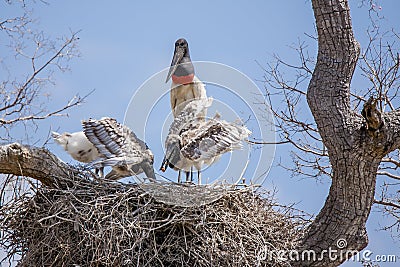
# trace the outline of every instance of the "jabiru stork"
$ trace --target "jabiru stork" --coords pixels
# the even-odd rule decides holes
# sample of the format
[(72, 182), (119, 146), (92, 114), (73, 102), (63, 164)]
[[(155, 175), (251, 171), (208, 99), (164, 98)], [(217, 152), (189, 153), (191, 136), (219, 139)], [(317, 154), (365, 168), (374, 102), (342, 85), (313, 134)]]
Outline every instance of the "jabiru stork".
[[(198, 183), (201, 184), (201, 168), (203, 164), (212, 165), (219, 157), (225, 153), (242, 147), (241, 142), (252, 133), (244, 126), (234, 123), (232, 123), (221, 120), (219, 114), (209, 120), (202, 120), (195, 116), (211, 105), (212, 98), (205, 99), (193, 100), (185, 106), (180, 115), (176, 117), (170, 127), (168, 135), (165, 142), (166, 152), (160, 170), (164, 172), (169, 167), (180, 170), (181, 169), (186, 172), (186, 181), (192, 181), (192, 166), (196, 167), (198, 174)], [(180, 174), (177, 181), (180, 182)]]
[[(191, 100), (196, 99), (207, 98), (204, 84), (196, 77), (194, 67), (190, 57), (188, 42), (184, 38), (180, 38), (175, 43), (175, 47), (173, 57), (166, 80), (167, 83), (171, 78), (172, 80), (170, 92), (170, 101), (171, 107), (174, 117), (177, 117), (183, 109)], [(204, 112), (203, 117), (206, 115)]]
[(105, 117), (99, 120), (91, 119), (82, 122), (84, 133), (90, 142), (95, 146), (102, 157), (91, 164), (102, 167), (111, 165), (112, 169), (105, 177), (107, 179), (116, 180), (121, 178), (139, 174), (144, 172), (151, 182), (156, 180), (153, 167), (154, 159), (153, 154), (144, 141), (140, 140), (132, 130), (126, 126), (119, 123), (113, 118)]

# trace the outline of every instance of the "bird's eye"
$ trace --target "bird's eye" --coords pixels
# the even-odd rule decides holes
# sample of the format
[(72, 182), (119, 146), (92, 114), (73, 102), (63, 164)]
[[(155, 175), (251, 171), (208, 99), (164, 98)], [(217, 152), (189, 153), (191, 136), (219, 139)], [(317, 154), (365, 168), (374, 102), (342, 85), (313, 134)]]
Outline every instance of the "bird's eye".
[(184, 46), (184, 43), (183, 42), (178, 45), (183, 46)]

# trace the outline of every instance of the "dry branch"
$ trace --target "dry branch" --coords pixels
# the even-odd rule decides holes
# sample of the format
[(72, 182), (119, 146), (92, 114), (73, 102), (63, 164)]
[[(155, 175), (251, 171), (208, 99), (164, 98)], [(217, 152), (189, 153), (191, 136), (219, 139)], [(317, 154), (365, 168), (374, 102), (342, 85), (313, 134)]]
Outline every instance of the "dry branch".
[(33, 178), (40, 181), (43, 184), (47, 186), (53, 186), (56, 184), (65, 181), (61, 178), (66, 176), (70, 173), (77, 173), (77, 170), (59, 160), (54, 154), (43, 148), (39, 148), (21, 145), (17, 143), (0, 146), (0, 173), (7, 174), (12, 174), (18, 176), (24, 176)]

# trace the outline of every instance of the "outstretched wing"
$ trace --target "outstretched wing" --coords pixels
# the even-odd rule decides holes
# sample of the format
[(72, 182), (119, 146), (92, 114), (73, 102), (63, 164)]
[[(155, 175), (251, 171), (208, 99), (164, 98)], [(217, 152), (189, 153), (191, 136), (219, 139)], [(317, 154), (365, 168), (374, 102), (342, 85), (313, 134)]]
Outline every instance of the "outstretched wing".
[(191, 100), (185, 107), (182, 111), (174, 120), (171, 125), (169, 129), (169, 134), (174, 134), (181, 135), (183, 132), (194, 129), (198, 126), (200, 121), (204, 121), (204, 115), (207, 108), (212, 105), (213, 98), (204, 98)]
[(127, 127), (119, 123), (114, 119), (105, 117), (99, 120), (91, 119), (82, 122), (85, 135), (89, 140), (98, 150), (101, 155), (105, 158), (102, 162), (104, 165), (113, 166), (119, 162), (125, 164), (137, 164), (143, 160), (143, 151), (147, 148), (145, 143), (141, 140)]
[(191, 160), (209, 160), (213, 158), (235, 149), (240, 149), (242, 146), (241, 141), (248, 137), (251, 133), (246, 127), (224, 121), (214, 120), (209, 120), (209, 121), (202, 123), (197, 130), (187, 132), (182, 138), (185, 144), (181, 151), (182, 154), (187, 158)]

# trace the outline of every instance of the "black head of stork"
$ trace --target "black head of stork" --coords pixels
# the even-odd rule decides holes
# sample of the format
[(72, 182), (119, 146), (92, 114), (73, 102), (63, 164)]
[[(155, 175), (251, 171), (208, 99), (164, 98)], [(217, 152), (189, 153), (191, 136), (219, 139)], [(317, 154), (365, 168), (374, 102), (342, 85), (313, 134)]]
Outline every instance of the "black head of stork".
[(173, 57), (166, 80), (167, 83), (171, 77), (174, 83), (183, 84), (189, 83), (193, 81), (194, 75), (194, 67), (191, 61), (189, 52), (188, 43), (184, 38), (179, 38), (175, 43), (175, 48)]

